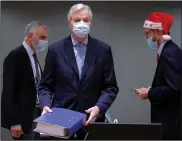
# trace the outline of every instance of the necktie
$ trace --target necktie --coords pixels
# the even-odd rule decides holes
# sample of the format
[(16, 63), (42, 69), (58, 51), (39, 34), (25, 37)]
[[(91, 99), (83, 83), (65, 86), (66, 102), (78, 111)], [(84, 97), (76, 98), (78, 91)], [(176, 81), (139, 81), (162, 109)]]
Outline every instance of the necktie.
[(158, 62), (160, 57), (157, 53), (157, 64)]
[(81, 79), (82, 70), (84, 63), (86, 51), (86, 46), (85, 48), (84, 44), (80, 43), (78, 43), (76, 47), (77, 52), (76, 59), (79, 73), (79, 78)]
[[(35, 64), (35, 72), (36, 70), (35, 79), (35, 86), (38, 94), (38, 88), (40, 80), (40, 76), (39, 69), (38, 60), (35, 52), (33, 55), (33, 56)], [(37, 104), (38, 102), (38, 96), (37, 98)]]

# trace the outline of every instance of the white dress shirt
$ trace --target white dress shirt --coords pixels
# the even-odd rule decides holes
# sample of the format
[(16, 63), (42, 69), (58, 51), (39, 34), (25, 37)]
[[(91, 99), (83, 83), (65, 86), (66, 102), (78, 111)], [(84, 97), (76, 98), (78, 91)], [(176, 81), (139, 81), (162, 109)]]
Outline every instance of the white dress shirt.
[[(23, 45), (25, 48), (28, 54), (31, 64), (34, 76), (34, 80), (36, 76), (36, 71), (34, 57), (33, 56), (34, 52), (31, 48), (26, 42), (25, 40), (23, 43)], [(39, 71), (41, 77), (41, 75), (40, 66), (38, 65), (39, 67)]]

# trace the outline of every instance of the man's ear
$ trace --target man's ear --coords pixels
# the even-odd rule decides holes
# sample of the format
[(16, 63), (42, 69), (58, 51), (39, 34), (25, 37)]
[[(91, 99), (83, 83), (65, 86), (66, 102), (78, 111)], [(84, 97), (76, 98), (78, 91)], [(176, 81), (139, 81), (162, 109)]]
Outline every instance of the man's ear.
[(156, 33), (158, 33), (162, 35), (164, 32), (164, 31), (157, 29), (156, 28)]
[(91, 28), (92, 26), (92, 21), (91, 19), (90, 26)]
[(68, 20), (68, 24), (71, 30), (72, 26), (72, 19), (70, 17)]
[(158, 28), (156, 32), (159, 36), (164, 35), (164, 31), (162, 30), (158, 30)]
[(32, 32), (27, 35), (28, 39), (32, 40), (33, 33)]

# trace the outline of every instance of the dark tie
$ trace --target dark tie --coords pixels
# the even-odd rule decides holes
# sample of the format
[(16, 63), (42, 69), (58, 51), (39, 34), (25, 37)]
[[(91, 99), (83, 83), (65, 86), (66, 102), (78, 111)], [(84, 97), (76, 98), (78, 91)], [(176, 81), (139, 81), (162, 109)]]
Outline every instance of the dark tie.
[(160, 57), (157, 53), (157, 64), (158, 62)]
[[(35, 77), (35, 84), (37, 92), (38, 94), (38, 88), (40, 80), (40, 74), (39, 69), (38, 60), (35, 52), (33, 55), (35, 64), (35, 68), (36, 72)], [(38, 103), (38, 98), (37, 101)]]

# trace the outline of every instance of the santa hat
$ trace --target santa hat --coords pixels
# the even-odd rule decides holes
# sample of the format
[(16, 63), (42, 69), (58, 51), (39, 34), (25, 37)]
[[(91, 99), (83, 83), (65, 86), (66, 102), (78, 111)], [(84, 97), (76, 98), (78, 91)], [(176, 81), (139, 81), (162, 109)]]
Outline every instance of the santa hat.
[(145, 22), (143, 27), (146, 28), (152, 29), (156, 29), (163, 30), (165, 34), (164, 36), (163, 34), (163, 39), (167, 41), (167, 40), (171, 40), (171, 38), (169, 34), (170, 29), (172, 25), (174, 17), (173, 16), (166, 13), (158, 12), (154, 12), (150, 14), (147, 18)]

